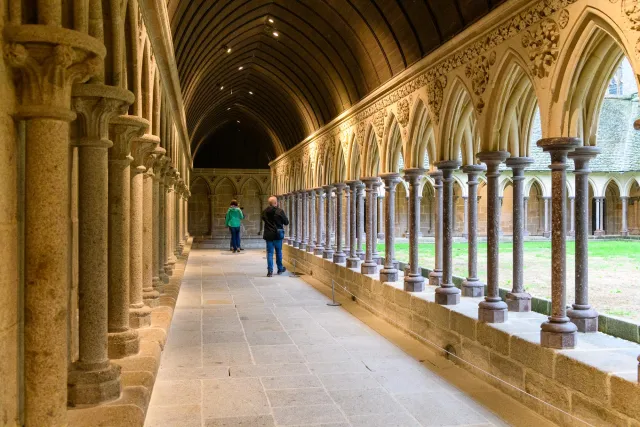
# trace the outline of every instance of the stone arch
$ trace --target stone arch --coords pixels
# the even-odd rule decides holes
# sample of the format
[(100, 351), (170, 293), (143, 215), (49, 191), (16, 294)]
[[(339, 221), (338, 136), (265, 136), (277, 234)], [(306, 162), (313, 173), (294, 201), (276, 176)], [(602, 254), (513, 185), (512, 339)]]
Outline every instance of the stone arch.
[(610, 178), (607, 182), (604, 188), (604, 205), (603, 209), (604, 213), (604, 222), (603, 220), (605, 234), (610, 235), (616, 235), (620, 234), (621, 228), (622, 203), (621, 200), (621, 187), (618, 181), (612, 178)]
[(261, 230), (260, 217), (264, 194), (263, 196), (259, 182), (250, 176), (241, 186), (239, 196), (239, 201), (241, 208), (242, 206), (245, 218), (242, 223), (243, 227), (242, 233), (246, 236), (255, 236), (259, 235)]
[(398, 172), (399, 159), (402, 155), (403, 149), (402, 130), (398, 121), (393, 113), (391, 113), (384, 132), (385, 138), (382, 144), (381, 161), (381, 166), (382, 172)]
[(229, 232), (225, 224), (225, 217), (231, 201), (239, 195), (238, 190), (234, 182), (227, 177), (223, 177), (222, 179), (218, 180), (214, 187), (212, 197), (212, 229), (211, 233), (213, 238), (228, 238)]
[(526, 198), (529, 192), (533, 186), (537, 184), (539, 187), (541, 192), (541, 196), (550, 196), (550, 190), (546, 188), (544, 182), (535, 175), (524, 178), (529, 178), (525, 181), (524, 188), (524, 194)]
[(452, 83), (451, 88), (444, 104), (444, 112), (440, 132), (440, 142), (442, 146), (442, 151), (439, 160), (462, 160), (462, 165), (475, 164), (475, 155), (478, 151), (477, 142), (478, 140), (476, 132), (477, 124), (477, 119), (475, 110), (470, 93), (461, 79), (457, 78)]
[(138, 62), (139, 58), (137, 8), (137, 4), (130, 0), (123, 11), (124, 33), (125, 37), (124, 58), (122, 66), (123, 80), (126, 84), (127, 89), (134, 94), (134, 103), (129, 106), (128, 114), (141, 116), (141, 95), (138, 86)]
[(433, 181), (426, 175), (421, 181), (420, 189), (422, 197), (420, 201), (420, 232), (422, 236), (434, 236), (436, 223), (435, 214), (436, 205), (435, 192), (433, 185)]
[(189, 233), (194, 236), (211, 236), (211, 189), (207, 180), (197, 175), (190, 185), (191, 196), (188, 200), (188, 207), (189, 211), (188, 226)]
[(420, 98), (416, 102), (409, 126), (409, 145), (406, 151), (407, 155), (405, 159), (405, 167), (418, 167), (426, 169), (431, 169), (431, 164), (438, 156), (435, 140), (435, 130), (432, 121), (425, 103)]
[(353, 134), (350, 139), (350, 143), (348, 145), (348, 156), (347, 160), (348, 174), (348, 179), (352, 180), (356, 180), (360, 178), (361, 174), (361, 157), (359, 147), (360, 141), (357, 140), (357, 136)]
[(528, 157), (530, 153), (530, 143), (531, 129), (538, 102), (534, 87), (526, 67), (518, 54), (510, 48), (503, 57), (496, 76), (496, 85), (494, 90), (499, 92), (493, 94), (488, 113), (490, 120), (485, 128), (490, 134), (486, 136), (491, 139), (491, 146), (498, 150), (510, 152), (511, 157)]
[(598, 124), (605, 91), (615, 70), (625, 55), (629, 58), (628, 51), (616, 25), (604, 15), (592, 8), (586, 8), (572, 29), (567, 42), (563, 47), (552, 80), (551, 92), (555, 95), (549, 114), (550, 131), (562, 136), (576, 136), (582, 139), (584, 145), (596, 145)]
[(151, 52), (150, 54), (151, 47), (148, 40), (142, 44), (141, 67), (140, 79), (141, 97), (140, 95), (141, 105), (142, 117), (152, 122), (152, 112), (153, 104), (152, 106), (153, 92), (153, 67), (151, 61)]
[(344, 158), (343, 150), (341, 149), (341, 145), (338, 141), (338, 145), (335, 150), (334, 173), (332, 183), (336, 183), (345, 182), (347, 174), (347, 170)]
[(324, 174), (322, 179), (322, 183), (318, 183), (321, 185), (326, 185), (330, 184), (333, 176), (334, 170), (334, 162), (333, 153), (332, 140), (329, 139), (325, 141), (323, 165), (324, 165)]
[(395, 225), (394, 223), (396, 237), (406, 237), (408, 232), (408, 198), (409, 192), (407, 184), (403, 179), (396, 187), (395, 214)]
[(527, 221), (525, 227), (526, 233), (533, 236), (543, 235), (544, 231), (544, 219), (543, 217), (544, 203), (543, 199), (546, 195), (543, 182), (535, 176), (527, 185), (525, 188), (524, 195), (527, 200)]
[(378, 140), (372, 124), (370, 126), (365, 138), (366, 143), (364, 145), (364, 157), (362, 175), (364, 177), (369, 177), (378, 176), (380, 169), (380, 158), (378, 144)]
[(229, 185), (233, 190), (233, 195), (239, 194), (236, 184), (229, 178), (227, 177), (223, 177), (214, 184), (212, 194), (216, 195), (220, 194), (220, 189), (222, 189), (225, 185)]

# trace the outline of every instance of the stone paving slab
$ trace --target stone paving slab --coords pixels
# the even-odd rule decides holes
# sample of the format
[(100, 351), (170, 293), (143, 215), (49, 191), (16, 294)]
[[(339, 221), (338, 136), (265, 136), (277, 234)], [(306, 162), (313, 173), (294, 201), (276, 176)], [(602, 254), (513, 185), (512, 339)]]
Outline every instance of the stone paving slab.
[[(343, 309), (326, 305), (329, 298), (299, 278), (286, 275), (266, 279), (263, 252), (246, 251), (233, 257), (218, 250), (197, 249), (192, 252), (187, 266), (146, 419), (146, 427), (229, 427), (326, 426), (406, 427), (441, 425), (505, 425), (499, 417)], [(547, 421), (519, 407), (527, 417), (540, 421), (538, 425), (548, 425)], [(507, 396), (491, 388), (498, 396)]]

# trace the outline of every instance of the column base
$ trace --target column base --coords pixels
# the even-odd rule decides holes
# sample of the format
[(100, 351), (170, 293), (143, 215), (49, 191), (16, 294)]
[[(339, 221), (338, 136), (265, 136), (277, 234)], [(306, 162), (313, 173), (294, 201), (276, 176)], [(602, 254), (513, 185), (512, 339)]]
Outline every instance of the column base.
[(361, 266), (361, 273), (370, 275), (372, 274), (376, 274), (378, 271), (377, 266), (379, 265), (374, 261), (365, 261)]
[(300, 242), (294, 241), (293, 243), (293, 247), (295, 248), (299, 248), (300, 244)]
[(570, 229), (567, 233), (568, 238), (569, 237), (573, 237), (575, 236), (575, 232), (571, 230)]
[(383, 265), (383, 257), (378, 254), (374, 254), (372, 258), (373, 258), (374, 262), (378, 263), (376, 264), (379, 265)]
[(398, 268), (388, 268), (384, 267), (380, 272), (380, 280), (382, 283), (389, 282), (396, 282), (398, 281), (399, 273), (397, 269)]
[(621, 231), (621, 236), (625, 236), (623, 237), (629, 236), (629, 232), (627, 231), (623, 231), (622, 233)]
[(356, 269), (360, 267), (361, 259), (359, 258), (347, 258), (346, 263), (346, 267), (349, 268), (356, 268)]
[(462, 282), (461, 291), (462, 296), (469, 297), (484, 297), (484, 283), (480, 282), (477, 278), (468, 278)]
[(153, 276), (152, 279), (152, 287), (159, 292), (160, 292), (161, 282), (161, 280), (159, 276)]
[(157, 307), (159, 304), (159, 297), (160, 295), (158, 291), (153, 289), (149, 290), (147, 290), (143, 289), (143, 300), (145, 305), (151, 308)]
[(362, 251), (357, 251), (357, 256), (361, 259), (359, 260), (363, 261), (365, 260), (366, 252)]
[(568, 318), (564, 318), (567, 320), (559, 322), (550, 320), (541, 325), (541, 345), (545, 347), (557, 349), (573, 349), (577, 344), (577, 329), (576, 325), (570, 322)]
[(165, 274), (169, 277), (171, 277), (173, 274), (174, 263), (166, 263), (164, 266), (164, 270)]
[(594, 236), (599, 237), (605, 236), (606, 234), (604, 230), (595, 230), (594, 232)]
[(346, 254), (343, 252), (338, 252), (333, 254), (333, 262), (336, 263), (345, 263), (346, 261)]
[(404, 290), (408, 292), (420, 292), (424, 291), (424, 281), (425, 281), (424, 277), (418, 274), (414, 275), (411, 273), (404, 278)]
[(442, 279), (442, 270), (438, 270), (436, 269), (429, 273), (429, 285), (437, 287), (441, 285)]
[(479, 303), (478, 316), (478, 320), (482, 322), (489, 323), (503, 323), (507, 321), (508, 317), (508, 308), (507, 304), (503, 301), (497, 301), (493, 302), (489, 301), (483, 301)]
[(109, 401), (119, 398), (121, 391), (120, 375), (121, 367), (112, 363), (108, 362), (107, 366), (101, 369), (91, 370), (84, 370), (75, 364), (69, 373), (67, 382), (68, 386), (68, 402), (69, 406), (100, 404)]
[(129, 323), (131, 328), (137, 329), (151, 326), (151, 307), (143, 306), (139, 307), (130, 308), (129, 313)]
[(543, 237), (548, 238), (551, 236), (551, 232), (543, 232)]
[(377, 239), (382, 240), (385, 238), (385, 237), (384, 233), (378, 233), (377, 235)]
[(529, 236), (530, 232), (529, 234), (528, 228), (527, 230), (525, 225), (525, 229), (523, 231), (523, 236)]
[(324, 251), (324, 247), (322, 246), (316, 246), (314, 250), (314, 255), (322, 255)]
[(306, 251), (313, 254), (315, 251), (315, 245), (311, 244), (307, 246)]
[(515, 312), (531, 312), (531, 295), (525, 292), (521, 293), (516, 293), (510, 292), (505, 295), (506, 303), (508, 307), (508, 311)]
[(326, 259), (330, 259), (330, 261), (333, 257), (334, 251), (331, 249), (325, 249), (322, 254), (323, 258)]
[(306, 243), (302, 242), (301, 242), (298, 247), (300, 250), (305, 251), (306, 251), (307, 245)]
[(166, 284), (170, 283), (169, 282), (169, 277), (164, 270), (164, 268), (163, 267), (161, 274), (160, 272), (159, 277), (161, 281), (161, 283)]
[(575, 307), (567, 311), (568, 316), (571, 321), (577, 328), (578, 332), (589, 333), (593, 333), (598, 332), (598, 314), (595, 310), (591, 308), (581, 309), (576, 309)]
[(443, 284), (435, 290), (435, 303), (442, 305), (456, 305), (460, 303), (460, 297), (461, 291), (455, 285), (451, 284)]
[(139, 345), (140, 343), (138, 333), (135, 329), (128, 329), (122, 332), (108, 333), (108, 357), (111, 359), (119, 359), (137, 354), (139, 351)]

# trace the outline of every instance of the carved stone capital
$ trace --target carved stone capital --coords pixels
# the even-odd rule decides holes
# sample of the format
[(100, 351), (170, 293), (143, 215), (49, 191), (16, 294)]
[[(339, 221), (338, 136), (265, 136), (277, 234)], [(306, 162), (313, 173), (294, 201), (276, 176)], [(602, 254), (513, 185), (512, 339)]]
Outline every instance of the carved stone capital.
[(21, 104), (17, 114), (18, 118), (27, 119), (35, 117), (43, 117), (69, 121), (75, 120), (75, 114), (71, 109), (71, 93), (73, 84), (86, 81), (98, 72), (103, 65), (103, 59), (106, 53), (104, 45), (98, 40), (83, 33), (71, 30), (42, 25), (7, 26), (4, 31), (5, 39), (9, 42), (3, 46), (4, 57), (8, 65), (18, 72), (20, 82), (19, 99)]
[(154, 135), (149, 134), (145, 134), (140, 137), (133, 138), (131, 144), (131, 148), (133, 160), (133, 166), (139, 171), (144, 172), (152, 168), (155, 161), (154, 153), (156, 148), (160, 142), (160, 138)]
[(149, 126), (149, 122), (146, 120), (137, 116), (126, 115), (122, 115), (111, 118), (110, 125), (110, 135), (114, 145), (110, 148), (110, 161), (127, 161), (129, 162), (133, 159), (131, 155), (131, 141), (135, 138), (141, 137)]
[(117, 87), (98, 84), (78, 84), (73, 86), (72, 101), (73, 108), (77, 114), (78, 136), (73, 143), (78, 146), (89, 146), (109, 148), (113, 145), (109, 137), (109, 123), (114, 116), (126, 113), (128, 106), (134, 102), (134, 94), (127, 90)]

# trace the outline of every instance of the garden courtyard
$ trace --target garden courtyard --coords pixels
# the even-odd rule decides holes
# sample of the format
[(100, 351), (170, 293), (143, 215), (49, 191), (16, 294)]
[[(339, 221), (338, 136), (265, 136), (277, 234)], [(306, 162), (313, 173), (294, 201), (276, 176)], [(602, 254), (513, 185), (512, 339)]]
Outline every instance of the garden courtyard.
[[(600, 313), (640, 322), (640, 287), (636, 281), (640, 272), (640, 241), (619, 241), (593, 240), (589, 243), (589, 302)], [(524, 281), (526, 290), (534, 296), (551, 299), (551, 241), (530, 241), (524, 243)], [(500, 287), (510, 290), (512, 283), (512, 242), (500, 242)], [(453, 243), (453, 272), (456, 276), (467, 277), (467, 242)], [(575, 245), (573, 241), (567, 241), (567, 302), (569, 306), (574, 300), (575, 269), (574, 256)], [(435, 261), (435, 247), (433, 243), (421, 243), (419, 247), (420, 265), (425, 268), (433, 268)], [(487, 242), (478, 242), (478, 276), (485, 284), (487, 277)], [(396, 259), (405, 262), (409, 259), (409, 243), (396, 243)], [(384, 255), (384, 244), (379, 244), (379, 251)]]

